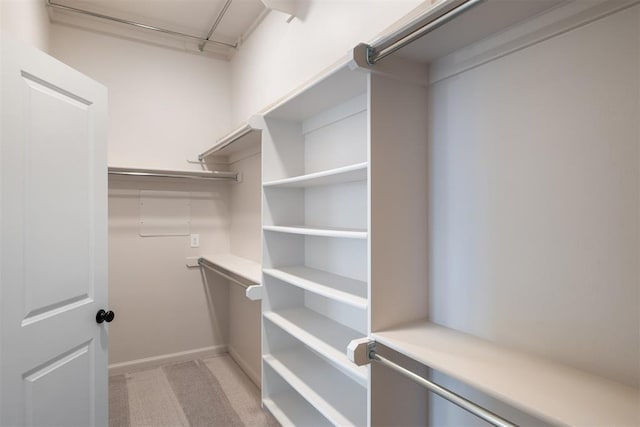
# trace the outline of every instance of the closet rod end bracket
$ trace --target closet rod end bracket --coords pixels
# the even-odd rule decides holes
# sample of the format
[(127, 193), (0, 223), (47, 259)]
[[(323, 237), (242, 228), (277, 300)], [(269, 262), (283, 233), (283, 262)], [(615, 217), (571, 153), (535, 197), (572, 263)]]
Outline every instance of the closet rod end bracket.
[(375, 356), (375, 350), (376, 342), (366, 337), (357, 339), (351, 341), (347, 347), (347, 355), (350, 361), (354, 363), (359, 366), (370, 364), (374, 360), (372, 356)]

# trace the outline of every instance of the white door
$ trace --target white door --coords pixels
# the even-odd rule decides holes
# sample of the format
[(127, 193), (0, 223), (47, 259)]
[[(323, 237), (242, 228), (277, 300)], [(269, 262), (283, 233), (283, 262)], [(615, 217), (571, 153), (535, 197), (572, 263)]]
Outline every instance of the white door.
[(107, 365), (107, 331), (105, 323), (96, 324), (96, 311), (105, 307), (107, 300), (107, 237), (106, 88), (34, 48), (12, 40), (2, 34), (1, 61), (0, 222), (0, 426), (83, 426), (106, 425), (108, 420)]

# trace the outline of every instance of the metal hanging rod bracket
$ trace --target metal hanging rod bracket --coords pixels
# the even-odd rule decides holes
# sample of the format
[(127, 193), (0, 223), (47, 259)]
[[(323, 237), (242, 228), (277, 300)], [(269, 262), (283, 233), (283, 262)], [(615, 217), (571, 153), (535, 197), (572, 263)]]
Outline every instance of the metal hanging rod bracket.
[(406, 27), (390, 35), (381, 41), (368, 47), (366, 56), (367, 63), (372, 66), (377, 62), (389, 55), (404, 47), (415, 40), (435, 30), (455, 18), (486, 0), (466, 0), (452, 9), (440, 15), (437, 11), (429, 11), (409, 27)]
[[(205, 44), (211, 43), (228, 48), (237, 49), (237, 43), (232, 44), (210, 39), (211, 35), (210, 33), (207, 38), (199, 37), (149, 25), (133, 21), (123, 19), (69, 6), (53, 2), (52, 0), (46, 0), (46, 4), (48, 7), (85, 15), (97, 18), (148, 30), (188, 39), (200, 42), (199, 46), (199, 50), (202, 51)], [(222, 17), (221, 15), (226, 11), (226, 7), (218, 17), (217, 24)]]
[(379, 363), (418, 383), (430, 391), (489, 423), (498, 427), (517, 427), (517, 425), (484, 408), (473, 402), (440, 385), (422, 377), (407, 369), (378, 354), (377, 349), (376, 342), (367, 338), (362, 338), (351, 341), (347, 348), (347, 355), (350, 360), (357, 365), (360, 366), (375, 362)]

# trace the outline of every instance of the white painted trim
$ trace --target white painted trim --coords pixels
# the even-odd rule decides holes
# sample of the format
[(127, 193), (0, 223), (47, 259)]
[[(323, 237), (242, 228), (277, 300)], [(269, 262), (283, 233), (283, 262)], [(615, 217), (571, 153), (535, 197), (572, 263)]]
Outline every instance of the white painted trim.
[(251, 380), (260, 390), (261, 388), (261, 372), (255, 372), (245, 360), (240, 356), (238, 352), (231, 347), (229, 347), (228, 352), (232, 359), (239, 365), (242, 370)]
[(109, 365), (109, 375), (117, 375), (153, 368), (172, 363), (188, 361), (198, 359), (211, 357), (228, 352), (227, 345), (218, 345), (169, 354), (140, 359), (114, 364)]
[(437, 60), (431, 64), (430, 85), (514, 53), (603, 18), (624, 9), (639, 4), (640, 0), (623, 0), (618, 2), (573, 1), (521, 24), (515, 26)]

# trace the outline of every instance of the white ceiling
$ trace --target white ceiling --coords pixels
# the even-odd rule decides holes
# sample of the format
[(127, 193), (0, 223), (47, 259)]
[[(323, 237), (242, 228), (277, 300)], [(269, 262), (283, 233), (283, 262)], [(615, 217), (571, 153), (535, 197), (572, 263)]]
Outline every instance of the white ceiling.
[[(50, 0), (55, 3), (92, 12), (195, 36), (205, 38), (225, 5), (226, 0)], [(261, 0), (232, 0), (220, 23), (212, 35), (211, 39), (227, 43), (234, 44), (250, 30), (254, 24), (262, 15), (265, 9)], [(147, 30), (139, 30), (124, 24), (112, 22), (56, 8), (51, 8), (51, 17), (54, 22), (76, 25), (118, 35), (128, 35), (135, 34), (147, 40), (155, 34), (157, 41), (170, 41), (166, 36)], [(206, 50), (229, 54), (234, 49), (223, 49), (209, 42)], [(197, 42), (191, 42), (192, 46), (197, 46)], [(184, 39), (179, 42), (183, 43), (189, 39)]]

